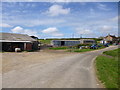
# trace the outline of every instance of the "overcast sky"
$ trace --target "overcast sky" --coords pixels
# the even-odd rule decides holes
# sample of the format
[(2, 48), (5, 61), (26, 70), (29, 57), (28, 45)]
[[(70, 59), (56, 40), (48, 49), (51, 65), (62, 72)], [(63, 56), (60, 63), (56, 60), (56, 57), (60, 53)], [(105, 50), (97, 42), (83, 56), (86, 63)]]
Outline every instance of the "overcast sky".
[(63, 3), (59, 2), (2, 2), (2, 6), (0, 6), (1, 7), (0, 10), (2, 10), (2, 20), (2, 24), (0, 24), (0, 27), (2, 27), (0, 32), (18, 33), (32, 35), (38, 36), (40, 38), (62, 38), (60, 37), (68, 38), (73, 36), (74, 33), (74, 37), (80, 37), (81, 35), (84, 37), (96, 37), (105, 36), (108, 34), (117, 35), (118, 33), (118, 3), (116, 2), (61, 2)]

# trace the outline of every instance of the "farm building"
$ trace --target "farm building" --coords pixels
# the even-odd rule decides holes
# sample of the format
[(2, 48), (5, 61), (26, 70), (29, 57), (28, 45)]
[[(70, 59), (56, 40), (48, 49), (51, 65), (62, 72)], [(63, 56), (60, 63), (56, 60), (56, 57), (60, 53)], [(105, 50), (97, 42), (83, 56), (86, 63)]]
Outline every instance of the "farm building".
[(106, 44), (108, 42), (105, 40), (101, 40), (100, 43), (102, 44)]
[(94, 44), (95, 42), (95, 40), (91, 39), (80, 39), (81, 44)]
[(56, 46), (73, 46), (81, 43), (80, 42), (79, 40), (52, 40), (51, 43), (51, 45)]
[(82, 39), (80, 40), (53, 40), (51, 41), (51, 45), (56, 46), (74, 46), (80, 44), (91, 44), (95, 43), (95, 40), (89, 39)]
[(38, 50), (38, 41), (29, 36), (25, 34), (21, 34), (7, 33), (0, 33), (1, 35), (0, 40), (0, 44), (2, 48), (1, 50), (4, 51), (15, 51), (15, 48), (20, 48), (23, 52), (24, 50), (29, 51), (34, 50)]
[(119, 41), (119, 40), (116, 36), (108, 34), (105, 38), (104, 36), (104, 39), (99, 42), (103, 44), (110, 43), (108, 44), (118, 43)]

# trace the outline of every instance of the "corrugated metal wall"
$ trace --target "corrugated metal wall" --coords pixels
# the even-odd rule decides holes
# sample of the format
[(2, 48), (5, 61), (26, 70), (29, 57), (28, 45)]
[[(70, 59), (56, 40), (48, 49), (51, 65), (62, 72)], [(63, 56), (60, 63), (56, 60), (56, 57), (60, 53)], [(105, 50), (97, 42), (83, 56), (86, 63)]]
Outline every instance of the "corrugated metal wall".
[(32, 43), (26, 43), (26, 50), (29, 50), (27, 51), (32, 50)]
[(65, 46), (73, 46), (81, 43), (79, 42), (81, 41), (65, 41)]
[[(80, 41), (63, 41), (53, 40), (52, 43), (52, 45), (57, 46), (73, 46), (81, 43), (80, 42)], [(64, 44), (62, 43), (64, 42)]]

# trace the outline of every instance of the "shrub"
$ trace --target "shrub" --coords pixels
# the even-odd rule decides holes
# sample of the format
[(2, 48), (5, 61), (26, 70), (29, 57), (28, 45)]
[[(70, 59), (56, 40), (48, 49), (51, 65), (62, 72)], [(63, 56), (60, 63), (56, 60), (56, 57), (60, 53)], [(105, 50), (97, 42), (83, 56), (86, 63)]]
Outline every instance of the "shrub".
[(75, 46), (78, 48), (81, 46), (91, 46), (93, 44), (79, 44)]

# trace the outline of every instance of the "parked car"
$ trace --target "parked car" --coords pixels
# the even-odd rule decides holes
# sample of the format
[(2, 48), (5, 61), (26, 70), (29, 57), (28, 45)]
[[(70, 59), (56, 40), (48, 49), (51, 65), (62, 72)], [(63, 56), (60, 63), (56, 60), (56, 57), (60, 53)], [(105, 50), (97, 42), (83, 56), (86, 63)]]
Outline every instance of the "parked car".
[(119, 45), (117, 43), (113, 43), (113, 45)]
[(103, 44), (98, 44), (97, 47), (99, 48), (103, 46)]
[(94, 45), (90, 46), (90, 49), (97, 49), (98, 48), (97, 44), (92, 44)]
[(85, 46), (80, 46), (79, 49), (85, 49)]
[(109, 47), (109, 45), (108, 44), (104, 44), (105, 47)]
[(48, 47), (53, 47), (53, 45), (45, 45)]

